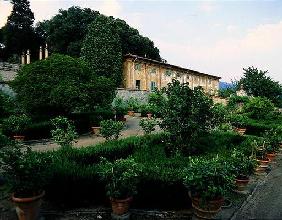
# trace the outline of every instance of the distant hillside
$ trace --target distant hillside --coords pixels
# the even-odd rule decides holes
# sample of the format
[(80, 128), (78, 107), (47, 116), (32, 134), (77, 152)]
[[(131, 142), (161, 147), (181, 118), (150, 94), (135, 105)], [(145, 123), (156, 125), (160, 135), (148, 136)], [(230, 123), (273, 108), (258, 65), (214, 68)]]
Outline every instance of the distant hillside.
[(222, 82), (220, 80), (219, 84), (219, 88), (221, 89), (225, 89), (231, 87), (233, 87), (233, 84), (232, 83)]

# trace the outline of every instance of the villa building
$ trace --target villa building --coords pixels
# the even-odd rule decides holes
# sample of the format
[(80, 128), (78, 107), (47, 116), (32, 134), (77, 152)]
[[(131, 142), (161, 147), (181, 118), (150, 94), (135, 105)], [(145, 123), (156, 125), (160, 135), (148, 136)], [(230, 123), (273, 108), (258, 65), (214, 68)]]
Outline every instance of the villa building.
[(188, 83), (191, 89), (200, 86), (204, 89), (204, 91), (210, 94), (214, 94), (219, 88), (219, 81), (220, 77), (211, 75), (188, 69), (162, 62), (142, 57), (135, 55), (128, 54), (124, 56), (123, 71), (123, 83), (124, 89), (128, 90), (132, 90), (151, 91), (156, 87), (159, 89), (167, 86), (173, 79), (177, 79), (182, 83)]

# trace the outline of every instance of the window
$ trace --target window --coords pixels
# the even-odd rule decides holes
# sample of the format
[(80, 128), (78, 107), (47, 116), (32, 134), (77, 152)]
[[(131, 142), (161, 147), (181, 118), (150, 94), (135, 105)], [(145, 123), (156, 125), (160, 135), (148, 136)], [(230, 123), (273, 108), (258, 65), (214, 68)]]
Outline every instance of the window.
[(134, 68), (136, 70), (140, 71), (141, 69), (141, 64), (139, 63), (135, 63)]
[(140, 90), (140, 84), (141, 86), (140, 80), (136, 80), (136, 89), (139, 90)]
[(172, 71), (167, 69), (165, 72), (165, 76), (169, 76), (168, 77), (172, 75)]
[(156, 87), (156, 82), (152, 81), (151, 82), (151, 91), (153, 91)]
[(156, 68), (151, 68), (150, 71), (151, 74), (156, 74)]

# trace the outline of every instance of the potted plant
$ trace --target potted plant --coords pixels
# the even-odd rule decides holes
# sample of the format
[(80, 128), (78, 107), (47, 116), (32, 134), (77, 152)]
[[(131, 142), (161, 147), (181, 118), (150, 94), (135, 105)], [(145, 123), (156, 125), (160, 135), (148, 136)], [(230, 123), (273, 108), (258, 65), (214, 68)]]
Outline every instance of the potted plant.
[(55, 142), (63, 148), (68, 148), (72, 146), (74, 144), (73, 143), (78, 136), (77, 132), (75, 130), (73, 123), (66, 118), (61, 116), (59, 116), (51, 120), (52, 126), (54, 127), (51, 131), (52, 138), (53, 138)]
[(101, 121), (101, 130), (100, 132), (103, 137), (108, 141), (109, 140), (115, 140), (119, 137), (121, 132), (124, 127), (124, 123), (119, 121), (114, 121), (110, 119), (109, 120), (105, 120)]
[(187, 174), (184, 179), (184, 185), (188, 188), (190, 197), (192, 201), (192, 207), (195, 215), (200, 218), (209, 219), (213, 218), (219, 212), (224, 201), (224, 195), (227, 190), (231, 189), (233, 184), (234, 176), (231, 171), (231, 166), (224, 160), (217, 158), (208, 159), (202, 158), (204, 159), (192, 159), (185, 173)]
[(124, 116), (127, 112), (127, 104), (121, 97), (117, 97), (113, 100), (112, 105), (113, 109), (115, 113), (116, 120), (121, 121), (126, 121), (126, 118)]
[(133, 116), (135, 115), (135, 111), (139, 108), (138, 100), (135, 98), (132, 97), (128, 99), (127, 102), (128, 110), (128, 114), (129, 116)]
[(151, 118), (142, 118), (139, 123), (139, 124), (142, 128), (145, 134), (146, 135), (151, 134), (155, 129), (155, 127), (158, 123), (155, 119)]
[(246, 156), (241, 152), (235, 149), (234, 149), (231, 155), (231, 159), (233, 168), (235, 173), (236, 179), (235, 178), (236, 187), (238, 191), (243, 191), (247, 188), (246, 187), (250, 180), (250, 175), (254, 173), (257, 164), (256, 160), (251, 157), (250, 158)]
[(51, 163), (51, 158), (45, 154), (40, 153), (36, 152), (32, 152), (30, 148), (24, 149), (18, 145), (14, 145), (16, 146), (6, 148), (6, 149), (1, 151), (0, 156), (0, 161), (4, 172), (4, 176), (8, 183), (12, 192), (12, 200), (15, 204), (18, 217), (19, 220), (37, 220), (39, 217), (40, 206), (45, 193), (43, 189), (49, 175), (50, 170), (49, 166)]
[(123, 215), (127, 215), (129, 207), (133, 197), (133, 195), (137, 193), (137, 185), (140, 179), (140, 175), (142, 171), (142, 166), (134, 161), (135, 160), (131, 158), (125, 159), (120, 159), (113, 162), (110, 162), (103, 158), (101, 162), (99, 167), (99, 171), (101, 178), (105, 183), (106, 192), (110, 199), (112, 207), (113, 214), (118, 216)]
[(265, 132), (263, 136), (264, 136), (265, 140), (265, 147), (267, 158), (271, 161), (275, 158), (276, 154), (279, 150), (281, 137), (281, 134), (280, 134), (278, 129), (273, 129), (273, 128), (268, 131)]
[(20, 114), (22, 115), (12, 115), (3, 121), (3, 124), (6, 129), (12, 133), (15, 140), (19, 141), (23, 141), (25, 137), (23, 134), (27, 127), (31, 124), (31, 120), (30, 117), (25, 114)]
[(245, 115), (241, 114), (235, 114), (231, 115), (231, 123), (234, 127), (235, 125), (235, 131), (239, 133), (240, 135), (244, 135), (246, 131), (246, 123), (247, 117)]

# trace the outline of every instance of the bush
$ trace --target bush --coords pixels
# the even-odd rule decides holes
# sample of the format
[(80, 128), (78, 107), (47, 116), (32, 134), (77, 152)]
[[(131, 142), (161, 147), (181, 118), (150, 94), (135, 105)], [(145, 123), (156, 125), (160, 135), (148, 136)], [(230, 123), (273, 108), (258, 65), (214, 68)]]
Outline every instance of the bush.
[[(4, 118), (9, 116), (15, 112), (15, 108), (16, 108), (13, 98), (12, 98), (9, 96), (5, 94), (1, 91), (0, 92), (0, 120)], [(1, 82), (1, 78), (0, 80)]]
[(23, 115), (12, 115), (8, 118), (3, 121), (4, 130), (12, 132), (12, 133), (17, 135), (19, 134), (23, 134), (23, 133), (26, 129), (31, 123), (31, 118), (25, 114), (21, 114)]
[(52, 117), (60, 115), (66, 115), (75, 112), (93, 111), (98, 106), (103, 106), (110, 105), (114, 96), (115, 91), (115, 87), (112, 81), (103, 77), (98, 77), (93, 75), (86, 64), (80, 59), (73, 58), (63, 55), (55, 54), (46, 59), (31, 63), (32, 64), (23, 66), (18, 73), (12, 85), (13, 88), (17, 94), (17, 98), (19, 102), (27, 112), (39, 115), (48, 115)]
[(129, 158), (127, 159), (120, 159), (113, 162), (110, 162), (106, 160), (103, 160), (99, 168), (99, 173), (103, 181), (105, 181), (106, 185), (107, 196), (118, 199), (124, 199), (132, 196), (137, 193), (137, 185), (140, 180), (140, 175), (142, 171), (142, 165), (135, 162), (133, 158)]
[(158, 123), (155, 119), (151, 118), (145, 118), (144, 120), (144, 118), (140, 120), (139, 124), (142, 128), (146, 135), (151, 134), (155, 129), (155, 127)]
[(126, 101), (128, 109), (129, 111), (133, 111), (138, 112), (140, 111), (140, 104), (138, 100), (135, 98), (131, 97)]
[(257, 119), (264, 119), (268, 118), (269, 115), (274, 112), (274, 104), (268, 99), (264, 97), (252, 97), (246, 104), (243, 109), (245, 113), (247, 113), (250, 118)]
[(162, 109), (161, 116), (162, 121), (160, 126), (167, 131), (172, 134), (175, 138), (176, 143), (173, 143), (180, 149), (175, 149), (181, 152), (185, 147), (189, 145), (193, 137), (197, 136), (200, 132), (208, 130), (210, 124), (209, 121), (212, 115), (211, 107), (212, 105), (212, 100), (204, 94), (203, 90), (199, 86), (193, 90), (186, 84), (181, 84), (178, 80), (173, 80), (173, 82), (168, 84), (167, 90), (165, 88), (165, 93), (167, 96), (167, 100), (165, 103), (166, 107)]
[(161, 113), (163, 108), (165, 108), (166, 98), (163, 92), (164, 91), (157, 90), (157, 88), (154, 92), (149, 94), (148, 100), (147, 113), (151, 113), (155, 116), (153, 117), (161, 117)]
[(110, 119), (111, 120), (107, 120), (101, 121), (100, 126), (101, 124), (101, 135), (107, 140), (111, 140), (118, 139), (118, 138), (120, 135), (121, 130), (124, 128), (124, 122), (114, 121)]
[(128, 107), (126, 102), (120, 97), (115, 97), (112, 103), (112, 106), (115, 111), (115, 113), (117, 117), (121, 117), (121, 116), (123, 117), (127, 112)]
[(74, 141), (78, 136), (73, 125), (67, 118), (59, 116), (59, 117), (56, 118), (51, 120), (52, 124), (54, 128), (55, 129), (51, 130), (52, 137), (57, 144), (64, 148), (69, 147), (71, 147)]
[(227, 106), (230, 110), (234, 111), (238, 110), (238, 107), (240, 107), (244, 105), (249, 101), (249, 97), (245, 96), (240, 96), (234, 95), (229, 98)]

